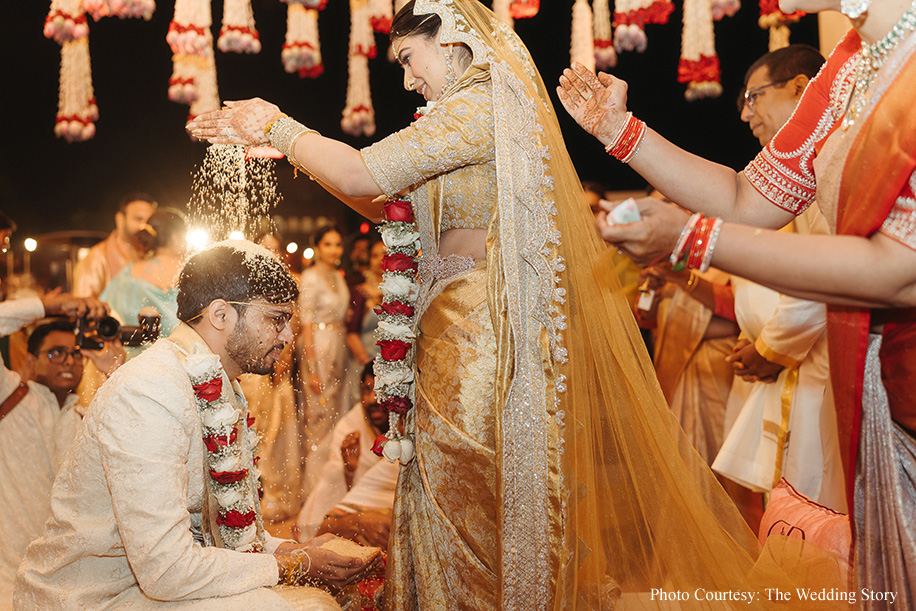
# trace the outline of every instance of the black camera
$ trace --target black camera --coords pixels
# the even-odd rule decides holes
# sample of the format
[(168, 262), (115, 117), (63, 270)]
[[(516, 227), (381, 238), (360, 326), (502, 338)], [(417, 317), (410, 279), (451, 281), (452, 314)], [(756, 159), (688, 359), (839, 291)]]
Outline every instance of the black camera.
[(155, 342), (160, 335), (161, 317), (158, 313), (152, 314), (138, 314), (138, 326), (122, 326), (114, 317), (105, 317), (94, 321), (84, 317), (78, 320), (76, 333), (77, 337), (77, 346), (82, 349), (95, 351), (102, 350), (105, 342), (112, 341), (119, 338), (122, 345), (136, 347), (142, 344)]

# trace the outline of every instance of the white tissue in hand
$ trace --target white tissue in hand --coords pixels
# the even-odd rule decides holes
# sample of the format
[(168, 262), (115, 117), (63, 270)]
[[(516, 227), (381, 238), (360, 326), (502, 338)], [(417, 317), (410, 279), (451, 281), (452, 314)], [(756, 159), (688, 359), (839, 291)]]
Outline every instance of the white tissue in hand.
[(638, 222), (642, 219), (636, 201), (632, 198), (628, 198), (611, 210), (609, 215), (614, 224), (624, 224)]

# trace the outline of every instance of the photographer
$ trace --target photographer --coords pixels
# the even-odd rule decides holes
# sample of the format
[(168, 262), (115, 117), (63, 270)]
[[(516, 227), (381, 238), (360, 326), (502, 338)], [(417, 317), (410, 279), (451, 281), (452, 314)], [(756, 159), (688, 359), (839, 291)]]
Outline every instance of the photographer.
[(64, 316), (41, 324), (34, 329), (28, 340), (29, 382), (22, 380), (20, 375), (0, 366), (0, 512), (4, 516), (0, 523), (0, 609), (9, 608), (12, 602), (12, 585), (15, 573), (28, 544), (40, 535), (44, 522), (50, 514), (50, 496), (51, 486), (64, 455), (75, 437), (82, 417), (75, 390), (83, 374), (84, 358), (90, 358), (101, 372), (112, 373), (124, 360), (124, 352), (119, 342), (106, 343), (100, 351), (81, 351), (77, 346), (74, 318), (98, 319), (109, 313), (106, 305), (92, 298), (76, 298), (70, 295), (51, 293), (42, 298), (27, 298), (0, 303), (0, 335), (5, 336), (46, 316)]

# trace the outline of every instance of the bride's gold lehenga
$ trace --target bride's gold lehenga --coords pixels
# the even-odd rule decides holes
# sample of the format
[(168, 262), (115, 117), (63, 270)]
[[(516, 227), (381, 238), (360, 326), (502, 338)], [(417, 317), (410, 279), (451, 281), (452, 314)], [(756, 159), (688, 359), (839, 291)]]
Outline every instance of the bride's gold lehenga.
[[(690, 447), (665, 402), (632, 315), (596, 232), (546, 91), (526, 49), (514, 33), (474, 0), (417, 0), (414, 14), (438, 13), (442, 20), (440, 43), (465, 43), (473, 53), (472, 67), (444, 92), (433, 109), (412, 125), (361, 151), (368, 169), (386, 196), (410, 191), (422, 243), (416, 407), (408, 425), (416, 436), (417, 458), (401, 468), (385, 589), (388, 610), (490, 609), (527, 610), (611, 609), (622, 593), (618, 608), (671, 608), (659, 591), (691, 593), (680, 609), (727, 609), (721, 599), (696, 599), (695, 592), (753, 591), (758, 607), (765, 588), (784, 583), (772, 575), (752, 587), (748, 576), (759, 550), (756, 540), (699, 455)], [(438, 256), (439, 233), (456, 228), (487, 229), (487, 260)]]

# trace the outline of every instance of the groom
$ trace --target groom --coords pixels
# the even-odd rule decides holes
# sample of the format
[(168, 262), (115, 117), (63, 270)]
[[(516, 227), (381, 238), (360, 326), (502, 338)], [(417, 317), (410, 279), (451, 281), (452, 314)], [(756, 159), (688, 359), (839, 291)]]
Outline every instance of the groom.
[(314, 587), (269, 589), (280, 581), (298, 584), (310, 578), (338, 588), (352, 581), (374, 565), (376, 554), (366, 553), (363, 559), (343, 556), (320, 546), (332, 538), (325, 536), (301, 545), (273, 538), (263, 530), (259, 509), (255, 433), (248, 431), (247, 406), (235, 379), (242, 373), (268, 373), (292, 335), (289, 324), (298, 290), (292, 275), (268, 251), (248, 242), (223, 242), (191, 258), (182, 271), (178, 283), (178, 318), (184, 322), (171, 335), (125, 365), (101, 388), (84, 421), (83, 430), (65, 460), (52, 492), (52, 513), (42, 537), (30, 546), (17, 575), (13, 609), (50, 609), (105, 608), (132, 604), (140, 608), (181, 607), (232, 609), (340, 609), (330, 595)]

